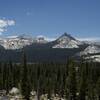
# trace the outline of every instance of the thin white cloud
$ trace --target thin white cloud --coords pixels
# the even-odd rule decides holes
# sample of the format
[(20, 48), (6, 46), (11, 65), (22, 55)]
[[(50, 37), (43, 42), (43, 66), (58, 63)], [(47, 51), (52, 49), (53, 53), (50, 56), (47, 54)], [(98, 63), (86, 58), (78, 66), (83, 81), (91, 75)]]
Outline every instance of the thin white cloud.
[[(100, 41), (100, 38), (98, 37), (92, 37), (88, 38), (76, 38), (77, 40), (84, 41), (96, 42)], [(57, 39), (58, 38), (45, 38), (49, 41), (53, 41)]]
[(38, 35), (37, 38), (40, 38), (41, 37), (48, 41), (53, 41), (57, 39), (55, 38), (49, 38), (45, 36), (41, 35)]
[(7, 27), (15, 25), (15, 21), (13, 20), (0, 19), (0, 34), (1, 36), (3, 32), (7, 31)]
[(8, 20), (8, 25), (10, 26), (15, 25), (15, 21), (13, 20)]
[(31, 16), (33, 14), (31, 12), (27, 12), (26, 14), (27, 16)]
[(77, 38), (78, 40), (83, 41), (91, 41), (95, 42), (96, 41), (100, 41), (100, 38), (98, 37), (89, 37), (85, 38)]
[(46, 40), (51, 41), (53, 41), (57, 39), (55, 38), (46, 38)]

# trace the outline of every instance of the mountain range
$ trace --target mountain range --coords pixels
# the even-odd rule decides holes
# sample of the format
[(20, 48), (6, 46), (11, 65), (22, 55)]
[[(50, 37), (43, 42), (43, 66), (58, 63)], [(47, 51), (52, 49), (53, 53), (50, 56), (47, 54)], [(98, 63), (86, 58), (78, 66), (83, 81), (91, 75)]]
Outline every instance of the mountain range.
[(32, 36), (24, 35), (25, 34), (18, 36), (11, 36), (4, 38), (0, 38), (0, 61), (6, 62), (7, 61), (20, 62), (23, 50), (26, 52), (28, 62), (66, 62), (67, 58), (72, 57), (78, 60), (82, 58), (87, 61), (89, 61), (100, 62), (100, 47), (99, 43), (94, 42), (80, 41), (76, 39), (70, 35), (66, 33), (65, 33), (58, 38), (52, 41), (47, 41), (49, 40), (42, 36), (38, 36), (34, 38), (30, 37)]

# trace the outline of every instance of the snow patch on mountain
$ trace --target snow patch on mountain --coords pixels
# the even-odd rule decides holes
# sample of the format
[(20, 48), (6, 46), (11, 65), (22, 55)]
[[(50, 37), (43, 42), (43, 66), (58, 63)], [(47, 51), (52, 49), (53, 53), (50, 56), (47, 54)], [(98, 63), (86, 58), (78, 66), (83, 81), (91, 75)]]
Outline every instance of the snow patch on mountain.
[(81, 42), (75, 39), (71, 36), (68, 34), (66, 33), (64, 34), (56, 40), (57, 44), (56, 44), (51, 48), (79, 48), (79, 46), (81, 43)]
[(24, 47), (24, 46), (31, 45), (33, 43), (40, 43), (38, 44), (42, 43), (40, 44), (47, 43), (48, 42), (44, 36), (38, 36), (35, 38), (32, 37), (28, 35), (22, 34), (23, 35), (15, 36), (9, 36), (4, 38), (0, 38), (0, 45), (4, 47), (6, 49), (11, 49), (15, 50), (16, 49), (20, 49)]
[(100, 53), (100, 47), (93, 45), (89, 45), (84, 51), (80, 52), (80, 55), (84, 55), (91, 54)]
[(1, 45), (6, 49), (18, 49), (22, 48), (27, 45), (31, 45), (33, 42), (31, 38), (23, 38), (25, 37), (22, 38), (18, 36), (11, 36), (4, 38), (0, 40), (0, 45)]
[(99, 62), (100, 62), (100, 55), (91, 55), (84, 58), (84, 59), (88, 61)]
[(87, 61), (100, 62), (100, 46), (92, 44), (90, 45), (86, 48), (85, 49), (85, 50), (80, 52), (80, 56), (84, 56), (82, 57)]
[(36, 37), (35, 40), (36, 43), (47, 43), (48, 41), (45, 36), (41, 35), (40, 35)]

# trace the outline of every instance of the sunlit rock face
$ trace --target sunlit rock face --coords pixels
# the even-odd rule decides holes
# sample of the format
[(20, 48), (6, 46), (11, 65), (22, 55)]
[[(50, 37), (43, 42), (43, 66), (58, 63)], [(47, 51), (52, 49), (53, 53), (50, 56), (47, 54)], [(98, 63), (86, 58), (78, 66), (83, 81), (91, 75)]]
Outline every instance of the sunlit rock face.
[(16, 49), (20, 49), (24, 47), (24, 46), (31, 45), (33, 43), (40, 43), (38, 44), (47, 43), (48, 42), (45, 37), (41, 36), (37, 36), (36, 38), (28, 37), (30, 36), (21, 35), (19, 36), (11, 36), (1, 39), (0, 40), (0, 45), (4, 47), (6, 49), (14, 49), (12, 50)]
[(57, 41), (57, 45), (56, 43), (52, 48), (79, 48), (79, 46), (81, 43), (81, 42), (77, 40), (68, 34), (66, 33), (65, 33), (55, 41)]
[(100, 47), (93, 45), (89, 45), (85, 50), (80, 53), (82, 55), (92, 54), (96, 53), (100, 53)]
[(86, 61), (100, 62), (100, 46), (99, 46), (93, 44), (89, 45), (87, 48), (83, 49), (85, 50), (80, 52), (80, 56), (83, 56)]
[(21, 35), (21, 37), (19, 36), (10, 36), (5, 38), (4, 37), (1, 41), (0, 39), (0, 45), (1, 45), (6, 49), (18, 49), (22, 48), (27, 45), (31, 45), (33, 41), (31, 38), (25, 38), (23, 35), (23, 39)]

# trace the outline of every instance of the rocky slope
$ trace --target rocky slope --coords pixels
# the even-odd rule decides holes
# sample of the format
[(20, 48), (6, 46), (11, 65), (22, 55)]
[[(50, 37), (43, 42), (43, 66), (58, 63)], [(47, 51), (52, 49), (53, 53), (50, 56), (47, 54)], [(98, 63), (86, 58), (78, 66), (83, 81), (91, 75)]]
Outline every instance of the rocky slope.
[(81, 43), (81, 42), (77, 40), (70, 35), (66, 33), (65, 33), (55, 41), (58, 43), (56, 44), (51, 48), (79, 48), (79, 46)]
[(0, 60), (5, 61), (5, 59), (9, 60), (9, 57), (11, 60), (18, 61), (21, 56), (20, 55), (22, 50), (25, 49), (27, 53), (29, 58), (28, 58), (31, 63), (32, 60), (37, 61), (46, 61), (48, 62), (53, 61), (58, 61), (56, 62), (63, 61), (67, 61), (64, 59), (67, 59), (69, 57), (79, 58), (84, 57), (84, 59), (88, 61), (89, 60), (100, 62), (100, 45), (99, 45), (96, 43), (90, 43), (82, 42), (76, 39), (70, 35), (66, 33), (64, 33), (64, 34), (55, 40), (53, 41), (48, 41), (45, 37), (41, 36), (38, 36), (34, 38), (24, 35), (16, 36), (12, 36), (4, 38), (0, 38)]
[(0, 41), (0, 45), (4, 47), (6, 49), (11, 49), (15, 50), (16, 49), (20, 49), (28, 45), (31, 45), (33, 43), (46, 43), (47, 42), (44, 38), (39, 36), (40, 37), (34, 38), (24, 35), (19, 35), (21, 36), (10, 36), (5, 38), (1, 38)]

